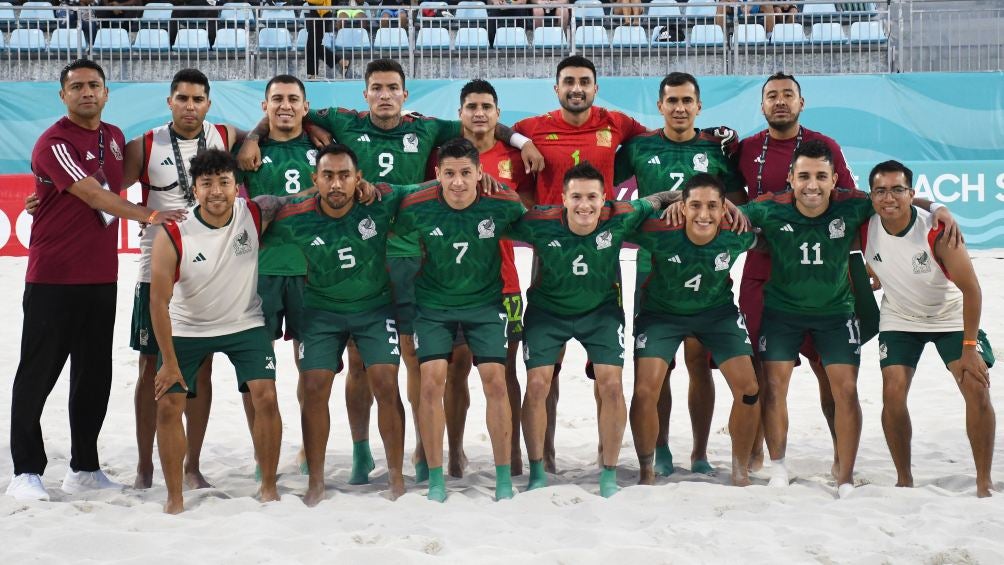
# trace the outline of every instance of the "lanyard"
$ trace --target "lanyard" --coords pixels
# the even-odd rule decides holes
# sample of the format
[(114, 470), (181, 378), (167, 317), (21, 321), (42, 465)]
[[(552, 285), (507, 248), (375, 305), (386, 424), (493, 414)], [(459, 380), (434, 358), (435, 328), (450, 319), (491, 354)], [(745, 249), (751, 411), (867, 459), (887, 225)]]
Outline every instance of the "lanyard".
[[(764, 136), (761, 153), (758, 160), (757, 183), (756, 192), (754, 196), (754, 199), (765, 193), (763, 189), (762, 180), (764, 170), (768, 151), (768, 143), (770, 136), (768, 129)], [(795, 150), (797, 150), (802, 142), (803, 134), (803, 129), (800, 125), (798, 131), (796, 138), (795, 145)]]
[(99, 124), (98, 137), (98, 151), (99, 169), (103, 170), (104, 158), (104, 139), (103, 130)]
[[(194, 205), (195, 201), (191, 183), (188, 174), (186, 165), (182, 157), (177, 136), (173, 128), (169, 126), (169, 130), (172, 147), (174, 154), (178, 178), (178, 185), (182, 192), (189, 206)], [(197, 140), (197, 154), (206, 149), (206, 142), (204, 130), (200, 130)]]

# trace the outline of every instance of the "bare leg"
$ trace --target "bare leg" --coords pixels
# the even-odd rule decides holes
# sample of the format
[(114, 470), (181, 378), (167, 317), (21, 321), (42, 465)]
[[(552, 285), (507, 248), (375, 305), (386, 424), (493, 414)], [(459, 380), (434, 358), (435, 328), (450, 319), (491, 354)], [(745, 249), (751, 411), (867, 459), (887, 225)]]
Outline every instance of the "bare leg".
[(853, 471), (860, 440), (862, 421), (861, 409), (859, 404), (856, 385), (858, 370), (857, 366), (846, 364), (831, 364), (826, 367), (826, 372), (829, 376), (836, 408), (835, 419), (837, 438), (837, 448), (839, 459), (839, 472), (836, 478), (837, 485), (853, 484)]
[[(441, 476), (443, 454), (443, 436), (445, 429), (445, 420), (444, 399), (446, 379), (447, 362), (444, 358), (425, 362), (421, 364), (421, 398), (419, 408), (419, 426), (425, 452), (425, 460), (430, 471), (436, 468)], [(441, 501), (445, 501), (445, 483), (440, 485), (437, 480), (435, 485), (431, 480), (429, 498)]]
[(182, 422), (182, 415), (186, 402), (185, 394), (179, 393), (170, 393), (162, 396), (157, 402), (157, 440), (162, 468), (168, 493), (163, 510), (169, 514), (178, 514), (184, 510), (183, 491), (182, 492), (183, 459), (186, 448), (185, 432)]
[(559, 396), (559, 378), (561, 370), (561, 366), (565, 352), (564, 346), (558, 356), (558, 360), (553, 369), (552, 381), (548, 395), (546, 404), (547, 418), (547, 426), (544, 444), (544, 451), (543, 458), (545, 469), (550, 473), (556, 473), (555, 449), (556, 419), (556, 412)]
[(896, 487), (914, 487), (911, 465), (912, 425), (907, 404), (907, 399), (915, 369), (902, 365), (896, 365), (882, 368), (883, 384), (883, 406), (881, 418), (884, 433), (897, 473)]
[(415, 450), (412, 457), (412, 461), (416, 466), (416, 483), (428, 479), (428, 466), (421, 432), (420, 417), (421, 411), (420, 407), (422, 394), (422, 378), (420, 368), (415, 351), (413, 335), (403, 334), (399, 335), (401, 350), (401, 359), (406, 368), (407, 397), (412, 410), (416, 441)]
[(974, 457), (977, 474), (977, 496), (982, 498), (991, 496), (992, 481), (991, 472), (995, 434), (995, 412), (992, 405), (988, 388), (983, 387), (974, 377), (960, 374), (959, 362), (955, 361), (949, 366), (956, 378), (966, 403), (966, 427)]
[(467, 414), (470, 404), (470, 393), (468, 383), (468, 379), (472, 366), (472, 357), (470, 349), (466, 344), (454, 346), (450, 362), (448, 366), (444, 404), (449, 455), (448, 474), (453, 477), (462, 478), (467, 464), (467, 460), (463, 447), (463, 440)]
[(766, 387), (763, 391), (765, 435), (768, 450), (771, 458), (774, 462), (771, 469), (772, 475), (771, 486), (788, 486), (787, 472), (783, 463), (786, 453), (786, 449), (788, 426), (788, 416), (786, 399), (791, 376), (795, 361), (769, 361), (763, 363), (766, 374)]
[(496, 499), (512, 498), (513, 494), (509, 469), (511, 458), (511, 434), (512, 418), (505, 378), (505, 367), (503, 363), (486, 362), (478, 365), (478, 371), (481, 377), (482, 385), (486, 399), (486, 421), (491, 440), (494, 459), (496, 467)]
[(654, 485), (655, 474), (654, 465), (654, 453), (660, 426), (658, 408), (658, 404), (661, 400), (661, 392), (667, 380), (668, 364), (663, 359), (655, 357), (636, 358), (634, 389), (630, 409), (631, 427), (637, 455), (639, 460), (640, 472), (638, 485)]
[(545, 473), (546, 463), (542, 463), (545, 451), (545, 439), (547, 424), (546, 403), (553, 380), (552, 375), (554, 367), (549, 365), (528, 369), (527, 374), (527, 384), (522, 409), (522, 415), (523, 433), (530, 465), (530, 478), (528, 490), (540, 488), (547, 485), (547, 478)]
[(137, 474), (133, 488), (140, 489), (150, 488), (154, 469), (152, 457), (153, 453), (154, 438), (157, 432), (158, 408), (158, 403), (155, 399), (154, 380), (156, 373), (156, 355), (145, 355), (141, 354), (138, 361), (139, 373), (134, 398), (134, 404), (136, 424), (136, 436), (138, 457)]
[(306, 370), (303, 375), (304, 389), (304, 402), (301, 414), (301, 424), (306, 461), (309, 470), (308, 487), (303, 502), (309, 507), (315, 506), (324, 499), (325, 493), (325, 457), (330, 428), (329, 400), (335, 373), (331, 370)]
[(519, 341), (509, 340), (508, 345), (505, 373), (507, 392), (512, 416), (511, 421), (511, 475), (516, 476), (523, 474), (523, 465), (520, 440), (521, 416), (521, 406), (522, 394), (516, 368)]
[(348, 371), (345, 388), (345, 398), (350, 429), (353, 445), (352, 467), (348, 484), (357, 485), (369, 483), (369, 474), (375, 467), (369, 444), (370, 415), (373, 402), (373, 394), (365, 367), (354, 342), (351, 339), (348, 343)]
[(752, 363), (761, 395), (761, 400), (759, 403), (757, 424), (751, 452), (749, 467), (749, 472), (758, 472), (763, 468), (764, 456), (765, 416), (765, 403), (763, 400), (763, 394), (766, 389), (766, 375), (764, 370), (762, 364), (756, 356), (752, 356)]
[(208, 425), (212, 398), (212, 355), (204, 360), (197, 373), (197, 397), (187, 401), (185, 412), (187, 443), (187, 450), (184, 465), (184, 482), (189, 488), (196, 489), (213, 487), (200, 472), (200, 456)]
[(370, 384), (377, 402), (378, 416), (378, 424), (383, 442), (388, 465), (390, 492), (391, 496), (394, 500), (404, 494), (405, 490), (402, 467), (403, 463), (404, 435), (404, 409), (399, 395), (397, 379), (398, 365), (380, 364), (368, 368)]
[(258, 498), (263, 502), (279, 500), (276, 481), (278, 458), (281, 441), (281, 419), (278, 409), (275, 385), (273, 380), (262, 379), (248, 382), (255, 415), (253, 434), (253, 440), (257, 457), (262, 473), (262, 480)]
[(825, 369), (817, 360), (810, 359), (809, 364), (818, 381), (821, 410), (827, 423), (833, 443), (834, 451), (833, 463), (831, 469), (831, 474), (836, 478), (839, 467), (839, 455), (837, 447), (837, 440), (835, 422), (835, 404), (831, 387), (830, 382)]
[(713, 471), (707, 460), (707, 448), (713, 416), (715, 399), (715, 388), (709, 363), (707, 350), (695, 339), (689, 338), (684, 341), (684, 348), (685, 360), (690, 378), (688, 401), (694, 443), (691, 458), (693, 472), (707, 473)]
[(622, 377), (622, 368), (615, 365), (593, 364), (600, 401), (599, 427), (601, 439), (603, 468), (600, 478), (600, 494), (605, 497), (613, 496), (619, 489), (616, 480), (616, 468), (627, 419), (627, 411), (623, 392)]
[(668, 365), (657, 401), (658, 421), (659, 428), (655, 446), (655, 459), (654, 468), (657, 475), (668, 476), (672, 474), (674, 470), (672, 455), (668, 443), (669, 425), (672, 407), (672, 396), (669, 381), (672, 370)]
[(729, 421), (729, 431), (732, 442), (732, 483), (737, 486), (747, 486), (751, 484), (748, 475), (749, 455), (756, 434), (755, 430), (760, 414), (758, 397), (759, 391), (750, 356), (740, 356), (728, 360), (722, 363), (720, 368), (731, 389), (733, 396), (732, 408)]

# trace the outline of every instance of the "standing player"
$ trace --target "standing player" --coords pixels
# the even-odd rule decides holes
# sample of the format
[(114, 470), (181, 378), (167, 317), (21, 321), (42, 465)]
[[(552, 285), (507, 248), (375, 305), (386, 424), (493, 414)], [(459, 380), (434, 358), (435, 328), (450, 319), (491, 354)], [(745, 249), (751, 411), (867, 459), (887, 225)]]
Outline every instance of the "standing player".
[(502, 306), (501, 258), (498, 244), (501, 235), (525, 210), (515, 193), (507, 189), (491, 195), (478, 195), (477, 185), (483, 175), (478, 151), (470, 141), (461, 138), (447, 142), (440, 148), (436, 182), (408, 196), (402, 204), (395, 229), (403, 233), (417, 233), (423, 252), (421, 269), (415, 282), (417, 309), (415, 325), (416, 347), (422, 373), (419, 423), (429, 469), (429, 500), (445, 501), (446, 494), (442, 463), (445, 418), (443, 402), (448, 359), (458, 330), (462, 329), (481, 376), (487, 403), (487, 421), (496, 467), (496, 499), (513, 497), (510, 473), (510, 446), (511, 415), (505, 381), (505, 367), (508, 317)]
[(155, 394), (158, 401), (157, 427), (158, 447), (168, 493), (163, 512), (173, 514), (183, 512), (182, 463), (186, 440), (181, 418), (188, 397), (197, 397), (196, 372), (206, 356), (217, 352), (226, 353), (235, 367), (240, 390), (251, 396), (256, 411), (252, 433), (255, 452), (263, 473), (259, 495), (262, 502), (278, 500), (276, 471), (282, 432), (275, 391), (275, 359), (270, 339), (266, 334), (257, 288), (259, 235), (278, 207), (275, 197), (263, 197), (263, 206), (237, 198), (236, 163), (228, 152), (209, 148), (192, 159), (190, 171), (198, 204), (187, 221), (168, 224), (154, 236), (151, 264), (152, 272), (150, 306), (155, 335), (160, 349), (161, 362), (155, 381)]
[(569, 340), (576, 339), (585, 347), (593, 368), (599, 405), (598, 424), (603, 469), (599, 480), (601, 496), (608, 497), (617, 493), (616, 468), (627, 417), (621, 378), (624, 359), (624, 314), (621, 305), (619, 256), (623, 238), (636, 230), (653, 209), (660, 209), (671, 200), (678, 200), (679, 193), (663, 192), (631, 203), (606, 200), (603, 175), (588, 163), (581, 163), (565, 172), (564, 206), (538, 206), (512, 227), (510, 236), (533, 245), (535, 252), (535, 274), (529, 290), (525, 330), (524, 355), (527, 371), (527, 386), (523, 415), (530, 469), (529, 490), (547, 486), (547, 477), (543, 459), (547, 417), (545, 405), (558, 356)]
[[(515, 130), (531, 139), (544, 157), (547, 167), (537, 175), (532, 202), (539, 205), (563, 205), (564, 174), (571, 168), (583, 162), (589, 162), (601, 173), (605, 182), (605, 199), (614, 200), (613, 186), (615, 151), (624, 141), (648, 131), (643, 125), (625, 114), (593, 106), (598, 87), (595, 65), (588, 59), (577, 54), (565, 58), (557, 65), (555, 91), (561, 108), (542, 115), (521, 120), (514, 126)], [(548, 418), (544, 452), (545, 469), (555, 473), (554, 438), (556, 423), (556, 408), (559, 394), (558, 377), (561, 366), (559, 354), (547, 403)]]
[[(261, 144), (262, 160), (261, 167), (254, 171), (242, 171), (237, 177), (252, 198), (262, 195), (285, 196), (314, 192), (312, 178), (317, 152), (302, 129), (302, 121), (309, 108), (303, 83), (292, 75), (277, 75), (266, 84), (265, 99), (261, 104), (269, 126), (267, 137)], [(303, 293), (307, 265), (299, 246), (290, 244), (261, 248), (258, 271), (258, 291), (262, 299), (261, 307), (265, 318), (265, 328), (271, 340), (282, 338), (293, 341), (294, 358), (298, 364), (303, 312)], [(254, 428), (255, 410), (250, 394), (243, 397), (249, 425)], [(297, 396), (302, 411), (303, 401), (303, 377), (298, 376)], [(258, 134), (254, 131), (248, 135), (246, 143), (258, 145)], [(306, 473), (306, 465), (301, 451), (299, 459), (301, 473)]]
[(398, 392), (397, 377), (400, 354), (388, 274), (385, 266), (387, 238), (400, 201), (407, 188), (381, 184), (376, 187), (383, 200), (368, 206), (356, 205), (355, 198), (362, 179), (354, 154), (347, 146), (335, 144), (321, 148), (317, 158), (317, 172), (311, 176), (319, 194), (283, 207), (265, 237), (264, 244), (294, 244), (302, 251), (307, 261), (308, 273), (304, 295), (303, 344), (298, 356), (304, 382), (302, 421), (304, 445), (309, 472), (309, 486), (304, 501), (309, 507), (318, 504), (324, 497), (324, 460), (330, 425), (328, 405), (335, 373), (341, 368), (344, 349), (350, 337), (356, 342), (378, 405), (378, 418), (387, 458), (391, 496), (395, 499), (404, 493), (402, 470), (404, 431), (404, 410)]
[(724, 183), (717, 176), (698, 172), (686, 182), (682, 191), (685, 226), (669, 227), (659, 214), (653, 214), (630, 239), (651, 252), (652, 273), (646, 282), (635, 321), (635, 382), (631, 408), (631, 425), (640, 465), (639, 484), (654, 484), (653, 452), (661, 422), (656, 408), (669, 368), (681, 341), (693, 335), (710, 352), (732, 389), (733, 401), (728, 430), (732, 441), (732, 483), (739, 486), (749, 485), (748, 461), (760, 415), (759, 391), (751, 360), (752, 349), (743, 318), (734, 306), (730, 270), (736, 259), (757, 241), (752, 233), (737, 234), (720, 228), (726, 204)]
[[(626, 141), (617, 152), (614, 182), (617, 186), (632, 177), (636, 178), (640, 197), (664, 190), (678, 190), (697, 174), (707, 173), (717, 176), (722, 182), (728, 195), (742, 192), (743, 184), (734, 161), (738, 146), (738, 137), (735, 131), (725, 126), (700, 130), (693, 127), (701, 109), (700, 90), (697, 80), (688, 73), (672, 72), (660, 82), (657, 106), (664, 119), (664, 127)], [(689, 338), (684, 341), (684, 352), (690, 379), (689, 406), (694, 442), (691, 458), (691, 470), (696, 473), (709, 473), (713, 471), (707, 459), (707, 446), (714, 409), (715, 391), (707, 352), (697, 339)], [(673, 473), (672, 455), (667, 443), (671, 401), (668, 371), (659, 398), (659, 434), (655, 450), (655, 471), (662, 476)], [(639, 313), (642, 291), (653, 266), (652, 255), (643, 247), (638, 251), (634, 300), (634, 313)]]
[(880, 319), (879, 352), (883, 378), (883, 428), (898, 475), (896, 486), (912, 487), (911, 452), (912, 428), (906, 399), (921, 355), (926, 343), (933, 342), (946, 366), (956, 380), (966, 404), (966, 426), (975, 461), (977, 476), (977, 497), (988, 497), (993, 484), (990, 476), (995, 434), (995, 415), (989, 392), (989, 369), (995, 363), (992, 349), (980, 325), (982, 293), (972, 262), (964, 245), (953, 245), (944, 234), (945, 226), (935, 221), (933, 215), (913, 205), (912, 171), (897, 161), (886, 161), (875, 166), (869, 176), (872, 201), (876, 215), (869, 221), (864, 255), (882, 283), (884, 291)]

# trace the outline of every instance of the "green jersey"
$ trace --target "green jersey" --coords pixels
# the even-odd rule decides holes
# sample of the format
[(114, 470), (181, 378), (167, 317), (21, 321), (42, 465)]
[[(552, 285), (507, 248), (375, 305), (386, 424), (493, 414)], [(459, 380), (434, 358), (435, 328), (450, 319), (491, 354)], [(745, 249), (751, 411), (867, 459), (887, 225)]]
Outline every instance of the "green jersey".
[(536, 265), (535, 276), (527, 292), (528, 304), (561, 315), (575, 315), (589, 312), (606, 303), (612, 302), (620, 304), (620, 249), (625, 237), (634, 232), (654, 208), (648, 200), (641, 199), (628, 202), (607, 200), (600, 215), (599, 223), (592, 233), (582, 236), (573, 233), (568, 227), (565, 207), (559, 206), (537, 206), (510, 229), (509, 237), (526, 242), (534, 247)]
[(307, 275), (303, 301), (307, 308), (322, 310), (343, 314), (370, 311), (391, 303), (391, 292), (386, 265), (387, 238), (400, 202), (412, 187), (377, 184), (376, 188), (382, 199), (368, 206), (355, 203), (346, 215), (340, 218), (329, 217), (321, 207), (319, 195), (297, 200), (282, 207), (264, 234), (263, 246), (295, 246), (306, 257)]
[(496, 303), (501, 304), (502, 295), (501, 260), (499, 240), (510, 225), (526, 211), (516, 193), (505, 189), (490, 195), (479, 195), (472, 205), (460, 210), (453, 209), (443, 200), (441, 183), (433, 181), (406, 197), (401, 205), (395, 229), (398, 233), (414, 233), (422, 248), (422, 268), (415, 280), (416, 302), (419, 306), (436, 309), (470, 308)]
[(656, 212), (650, 215), (630, 241), (651, 252), (651, 264), (645, 268), (652, 273), (643, 281), (637, 281), (643, 288), (641, 311), (675, 315), (690, 315), (734, 303), (730, 269), (740, 255), (753, 246), (757, 238), (751, 231), (740, 235), (723, 228), (712, 241), (702, 245), (695, 245), (688, 237), (684, 226), (667, 226), (660, 213)]
[(792, 191), (765, 195), (741, 208), (754, 226), (758, 226), (770, 250), (771, 260), (770, 278), (765, 286), (765, 307), (787, 313), (822, 315), (850, 314), (854, 312), (854, 303), (848, 275), (848, 255), (859, 227), (872, 216), (873, 208), (867, 194), (854, 190), (833, 189), (829, 208), (820, 216), (812, 218), (802, 215), (796, 208)]
[[(236, 179), (246, 187), (249, 197), (263, 195), (286, 196), (314, 187), (311, 175), (315, 170), (317, 150), (305, 134), (288, 141), (261, 140), (260, 144), (262, 164), (258, 171), (239, 171)], [(299, 249), (293, 245), (277, 245), (267, 248), (262, 248), (259, 254), (259, 275), (304, 276), (307, 271), (305, 259)], [(238, 152), (240, 147), (234, 147), (234, 153)]]
[[(433, 150), (446, 141), (462, 136), (462, 124), (458, 121), (449, 121), (414, 115), (403, 115), (399, 125), (391, 129), (381, 129), (372, 123), (369, 112), (362, 112), (341, 108), (328, 108), (309, 112), (308, 117), (310, 121), (329, 131), (336, 140), (349, 146), (357, 155), (359, 168), (366, 179), (372, 182), (384, 182), (402, 185), (421, 183), (426, 180), (425, 173), (428, 160)], [(413, 236), (399, 236), (388, 242), (388, 257), (414, 257), (420, 255), (417, 239)]]
[[(667, 139), (662, 129), (654, 130), (630, 139), (619, 148), (616, 155), (614, 179), (615, 184), (619, 184), (634, 176), (638, 186), (638, 196), (643, 197), (667, 190), (680, 190), (688, 180), (698, 173), (705, 172), (716, 176), (725, 184), (726, 192), (742, 191), (745, 184), (739, 172), (736, 160), (738, 154), (739, 136), (733, 129), (722, 127), (697, 130), (695, 137), (685, 142), (675, 142)], [(648, 272), (651, 259), (647, 250), (641, 249), (638, 255), (638, 272)]]

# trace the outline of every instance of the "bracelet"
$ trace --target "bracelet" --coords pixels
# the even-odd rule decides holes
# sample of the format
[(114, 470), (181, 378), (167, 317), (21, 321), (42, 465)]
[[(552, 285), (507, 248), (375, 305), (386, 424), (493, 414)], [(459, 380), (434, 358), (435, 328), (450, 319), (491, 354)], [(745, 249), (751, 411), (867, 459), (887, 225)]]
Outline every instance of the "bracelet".
[(974, 340), (963, 340), (962, 343), (963, 347), (967, 346), (971, 346), (975, 347), (978, 346), (978, 341)]
[(150, 224), (152, 224), (154, 220), (160, 212), (158, 210), (154, 210), (150, 215), (145, 221), (145, 223)]

